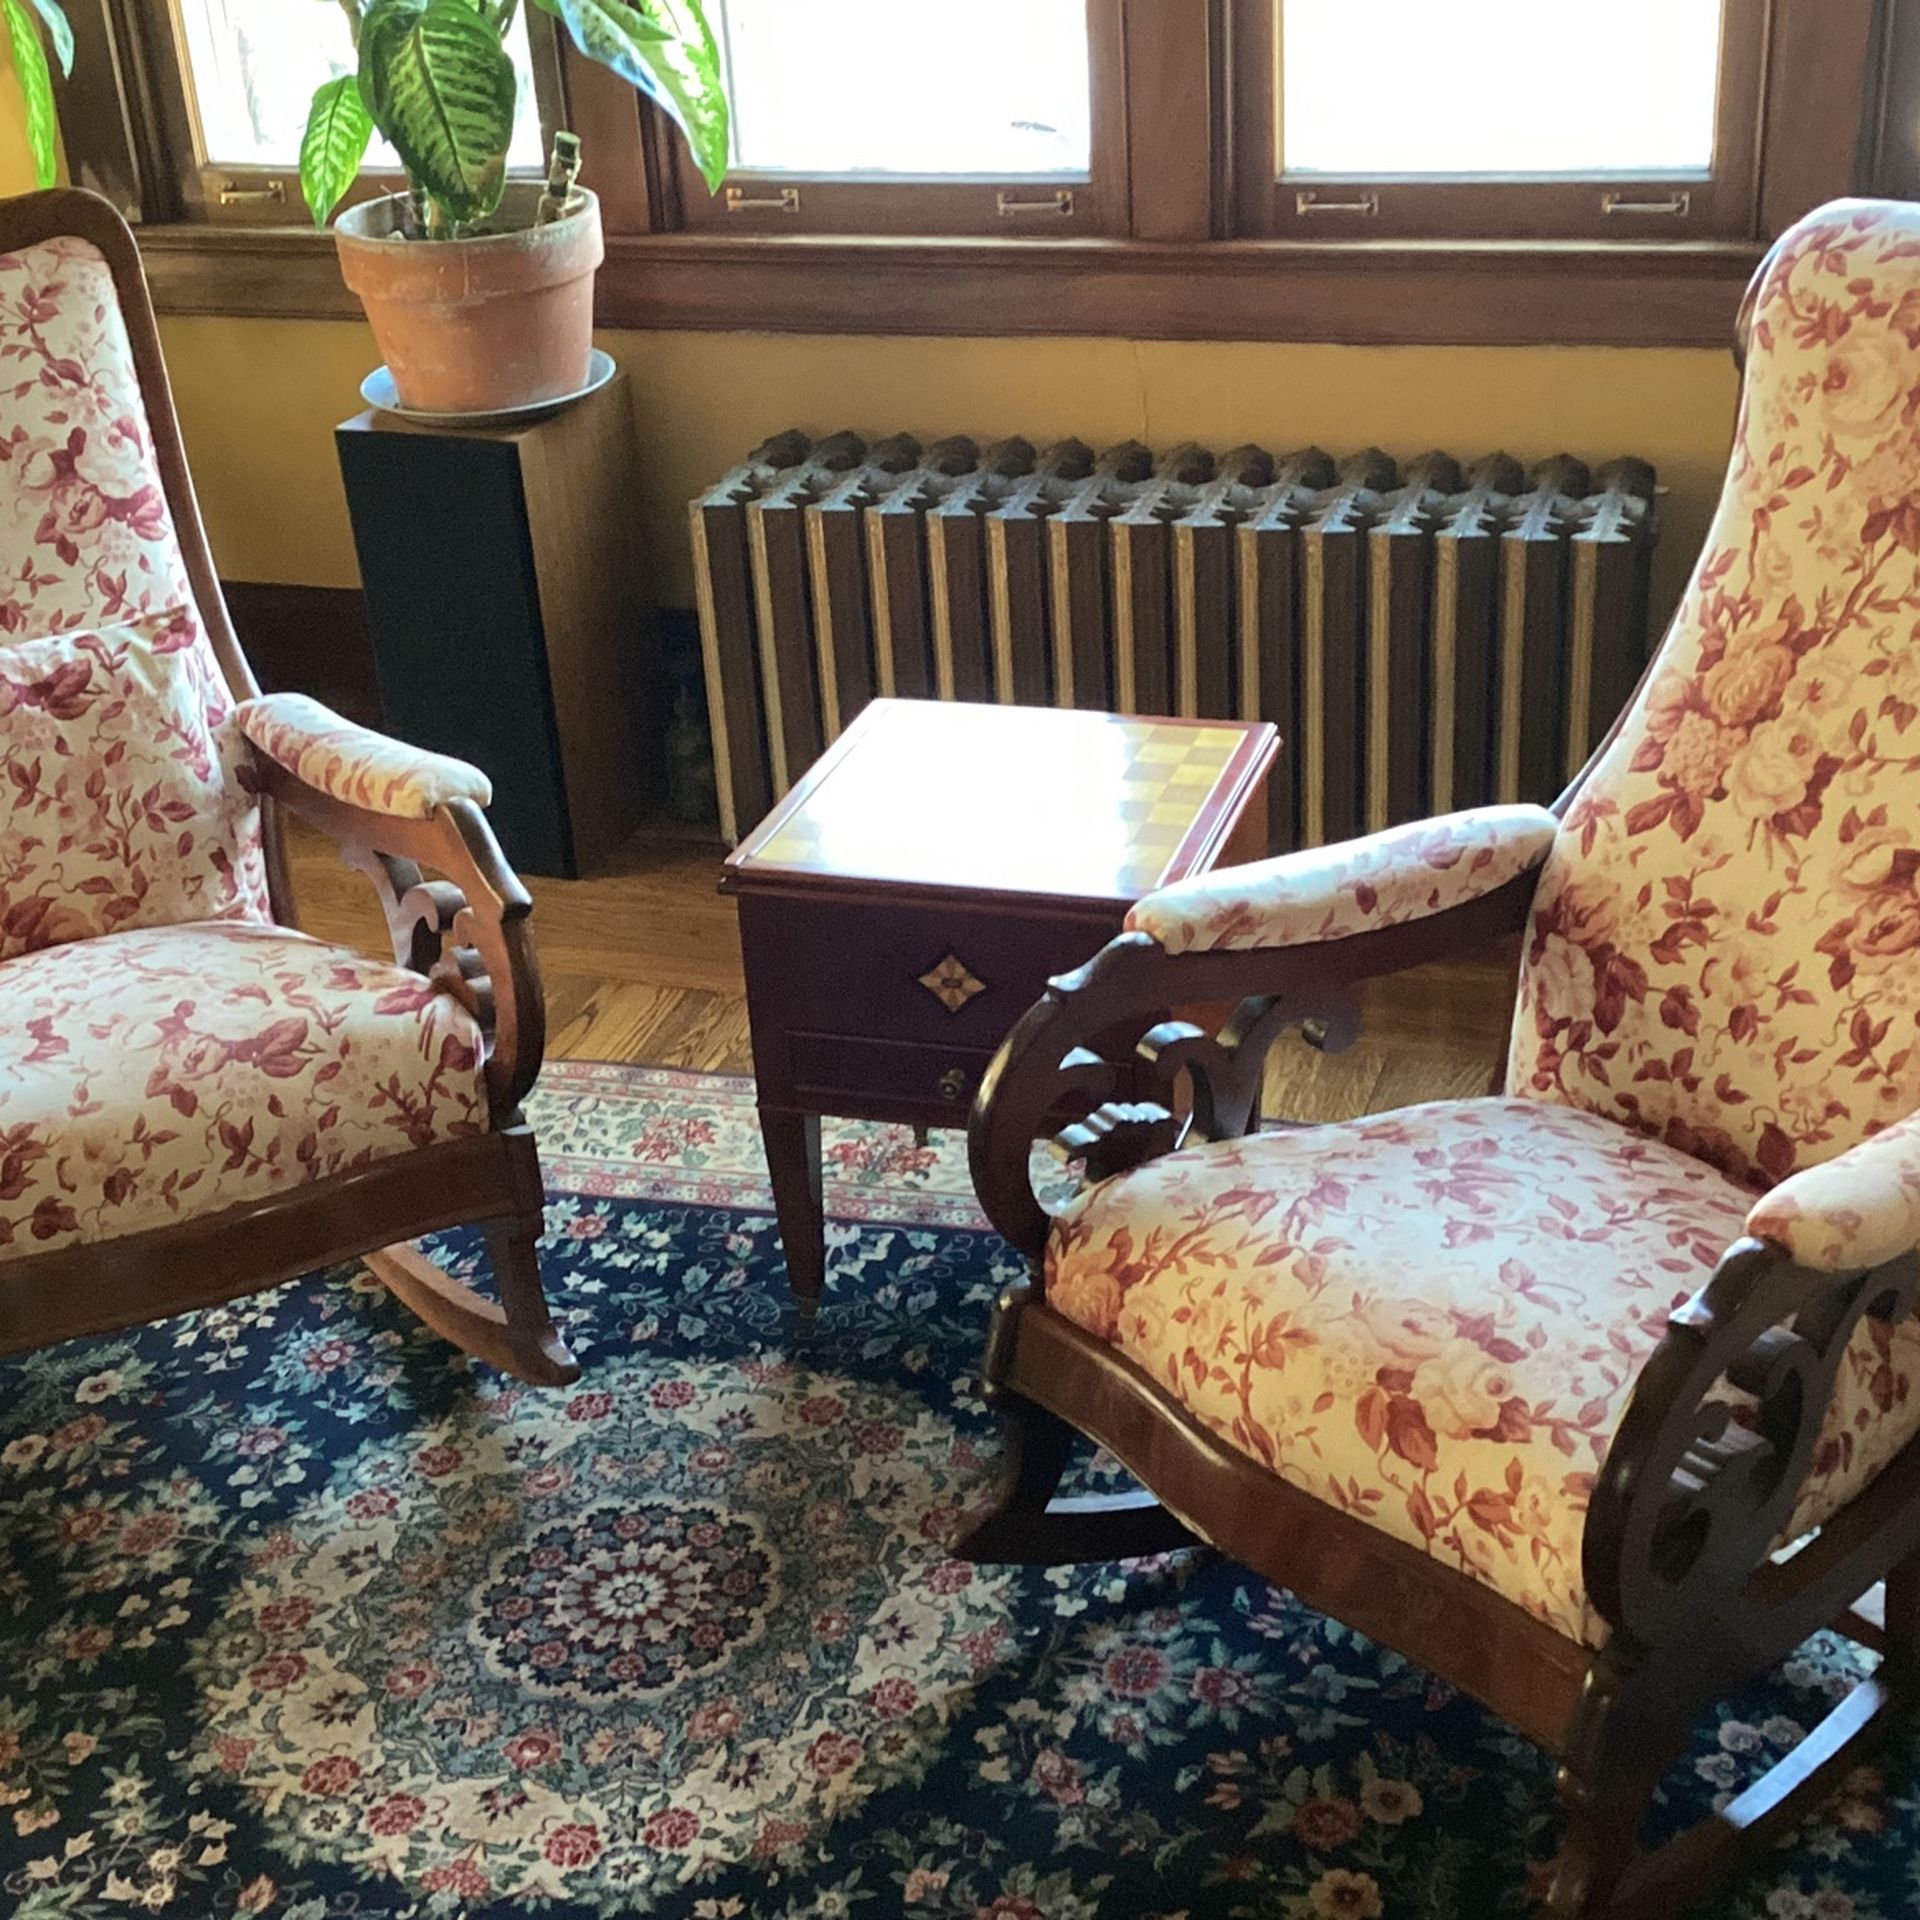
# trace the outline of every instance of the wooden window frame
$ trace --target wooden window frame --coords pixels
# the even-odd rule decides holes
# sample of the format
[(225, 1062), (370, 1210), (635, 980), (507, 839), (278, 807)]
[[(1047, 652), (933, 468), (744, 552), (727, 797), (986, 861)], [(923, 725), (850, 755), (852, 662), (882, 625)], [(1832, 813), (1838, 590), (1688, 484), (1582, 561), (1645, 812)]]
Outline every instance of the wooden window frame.
[[(185, 218), (238, 226), (259, 225), (261, 217), (304, 220), (307, 215), (298, 168), (217, 163), (202, 156), (199, 117), (186, 69), (181, 0), (149, 0), (148, 31), (159, 37), (149, 53), (165, 149), (173, 163), (174, 204)], [(560, 38), (553, 18), (537, 8), (524, 9), (539, 112), (544, 134), (565, 123), (564, 85), (560, 62)], [(341, 202), (351, 206), (403, 190), (406, 178), (398, 168), (366, 167)], [(537, 167), (516, 170), (529, 178), (544, 170)]]
[(1723, 0), (1713, 160), (1708, 170), (1527, 179), (1400, 177), (1378, 174), (1286, 173), (1278, 161), (1280, 38), (1286, 0), (1233, 0), (1231, 78), (1233, 90), (1235, 230), (1280, 239), (1608, 240), (1620, 238), (1623, 227), (1646, 239), (1738, 239), (1752, 235), (1757, 204), (1771, 0)]
[[(1122, 117), (1112, 145), (1124, 178), (1094, 234), (995, 219), (990, 231), (920, 235), (906, 218), (891, 232), (827, 233), (728, 220), (702, 231), (683, 227), (676, 137), (626, 83), (563, 47), (558, 65), (565, 114), (583, 139), (609, 238), (597, 309), (606, 326), (849, 334), (1022, 335), (1457, 345), (1600, 344), (1725, 346), (1743, 287), (1767, 240), (1812, 206), (1858, 187), (1863, 128), (1875, 125), (1886, 22), (1874, 0), (1768, 0), (1758, 152), (1745, 228), (1716, 238), (1516, 239), (1248, 234), (1239, 195), (1247, 133), (1230, 50), (1256, 0), (1090, 0), (1114, 8)], [(143, 224), (142, 249), (162, 312), (350, 318), (360, 310), (341, 282), (330, 237), (298, 223), (229, 225), (181, 218), (149, 40), (152, 0), (70, 0), (81, 54), (61, 107), (74, 173)]]
[(1089, 167), (1080, 173), (847, 176), (784, 170), (731, 169), (719, 191), (710, 195), (683, 139), (665, 116), (651, 113), (646, 135), (649, 165), (662, 182), (659, 227), (691, 233), (794, 233), (894, 237), (1070, 237), (1122, 235), (1127, 231), (1127, 180), (1124, 0), (1086, 0), (1091, 132)]

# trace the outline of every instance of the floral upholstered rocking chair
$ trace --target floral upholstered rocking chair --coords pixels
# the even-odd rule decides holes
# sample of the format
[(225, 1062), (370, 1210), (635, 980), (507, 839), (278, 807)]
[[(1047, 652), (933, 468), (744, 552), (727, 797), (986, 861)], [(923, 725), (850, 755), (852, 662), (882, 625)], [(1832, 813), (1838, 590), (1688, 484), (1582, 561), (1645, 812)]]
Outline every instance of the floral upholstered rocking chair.
[[(260, 697), (230, 627), (192, 493), (142, 270), (129, 229), (103, 199), (55, 191), (0, 204), (0, 1354), (217, 1303), (358, 1254), (431, 1326), (471, 1352), (533, 1382), (564, 1383), (578, 1372), (548, 1318), (536, 1256), (542, 1192), (534, 1141), (518, 1110), (540, 1064), (544, 1015), (522, 888), (505, 865), (481, 811), (491, 792), (477, 769), (366, 733), (299, 696)], [(281, 808), (324, 829), (380, 889), (396, 950), (389, 965), (299, 935), (281, 847)], [(414, 1236), (463, 1222), (484, 1223), (501, 1298), (484, 1300), (408, 1245)]]
[[(1920, 1121), (1920, 207), (1845, 201), (1802, 221), (1774, 248), (1742, 310), (1745, 392), (1729, 477), (1701, 562), (1655, 663), (1613, 734), (1557, 809), (1496, 806), (1182, 883), (1140, 902), (1126, 932), (1025, 1016), (982, 1084), (970, 1144), (982, 1201), (1033, 1271), (998, 1307), (984, 1374), (1009, 1431), (1006, 1478), (959, 1548), (976, 1560), (1114, 1557), (1199, 1536), (1472, 1693), (1559, 1755), (1569, 1825), (1547, 1906), (1558, 1917), (1670, 1913), (1820, 1796), (1920, 1698)], [(1287, 1025), (1351, 1031), (1350, 986), (1525, 930), (1505, 1090), (1306, 1130), (1258, 1131), (1263, 1054)], [(1880, 1667), (1794, 1752), (1701, 1828), (1641, 1851), (1642, 1816), (1696, 1717), (1830, 1622), (1883, 1651)], [(1052, 1214), (1029, 1179), (1029, 1140), (1075, 1094), (1091, 1115), (1063, 1138), (1090, 1181)], [(1158, 1501), (1054, 1501), (1076, 1431), (1104, 1442)], [(1128, 1071), (1162, 1080), (1161, 1098), (1117, 1100), (1106, 1038), (1205, 1002), (1238, 1005), (1221, 1032), (1154, 1024)], [(1885, 1579), (1883, 1625), (1856, 1604)]]

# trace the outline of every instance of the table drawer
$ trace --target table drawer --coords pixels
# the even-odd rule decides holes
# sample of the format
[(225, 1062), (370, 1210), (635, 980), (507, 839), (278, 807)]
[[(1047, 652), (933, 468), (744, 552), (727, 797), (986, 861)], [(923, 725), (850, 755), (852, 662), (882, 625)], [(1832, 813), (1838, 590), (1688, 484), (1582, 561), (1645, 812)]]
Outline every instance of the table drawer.
[(982, 909), (860, 906), (742, 895), (739, 904), (748, 997), (757, 1044), (780, 1032), (831, 1034), (856, 1029), (866, 1037), (989, 1054), (1042, 993), (1049, 977), (1082, 966), (1120, 929), (1120, 915), (1083, 920)]
[(965, 1118), (982, 1075), (993, 1057), (993, 1051), (885, 1040), (839, 1034), (801, 1032), (788, 1035), (786, 1049), (790, 1095), (831, 1110), (836, 1103), (872, 1103), (921, 1107), (934, 1119), (947, 1112), (957, 1124)]

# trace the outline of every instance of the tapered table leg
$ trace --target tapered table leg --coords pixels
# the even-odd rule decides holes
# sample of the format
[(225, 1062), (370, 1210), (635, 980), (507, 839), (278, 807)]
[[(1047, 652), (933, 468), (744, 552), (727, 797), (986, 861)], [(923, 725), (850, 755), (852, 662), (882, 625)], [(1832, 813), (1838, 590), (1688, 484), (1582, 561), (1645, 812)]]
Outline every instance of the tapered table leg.
[(823, 1292), (825, 1277), (824, 1223), (819, 1115), (762, 1106), (758, 1111), (791, 1290), (803, 1307), (815, 1308)]

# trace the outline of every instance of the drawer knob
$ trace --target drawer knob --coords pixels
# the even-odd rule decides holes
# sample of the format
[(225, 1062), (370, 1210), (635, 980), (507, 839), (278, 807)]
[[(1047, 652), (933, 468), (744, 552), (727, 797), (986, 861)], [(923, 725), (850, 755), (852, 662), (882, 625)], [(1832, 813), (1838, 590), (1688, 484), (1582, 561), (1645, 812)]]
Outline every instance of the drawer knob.
[(953, 1066), (943, 1073), (938, 1083), (938, 1090), (942, 1098), (949, 1102), (958, 1102), (965, 1096), (967, 1089), (967, 1072), (963, 1067)]

